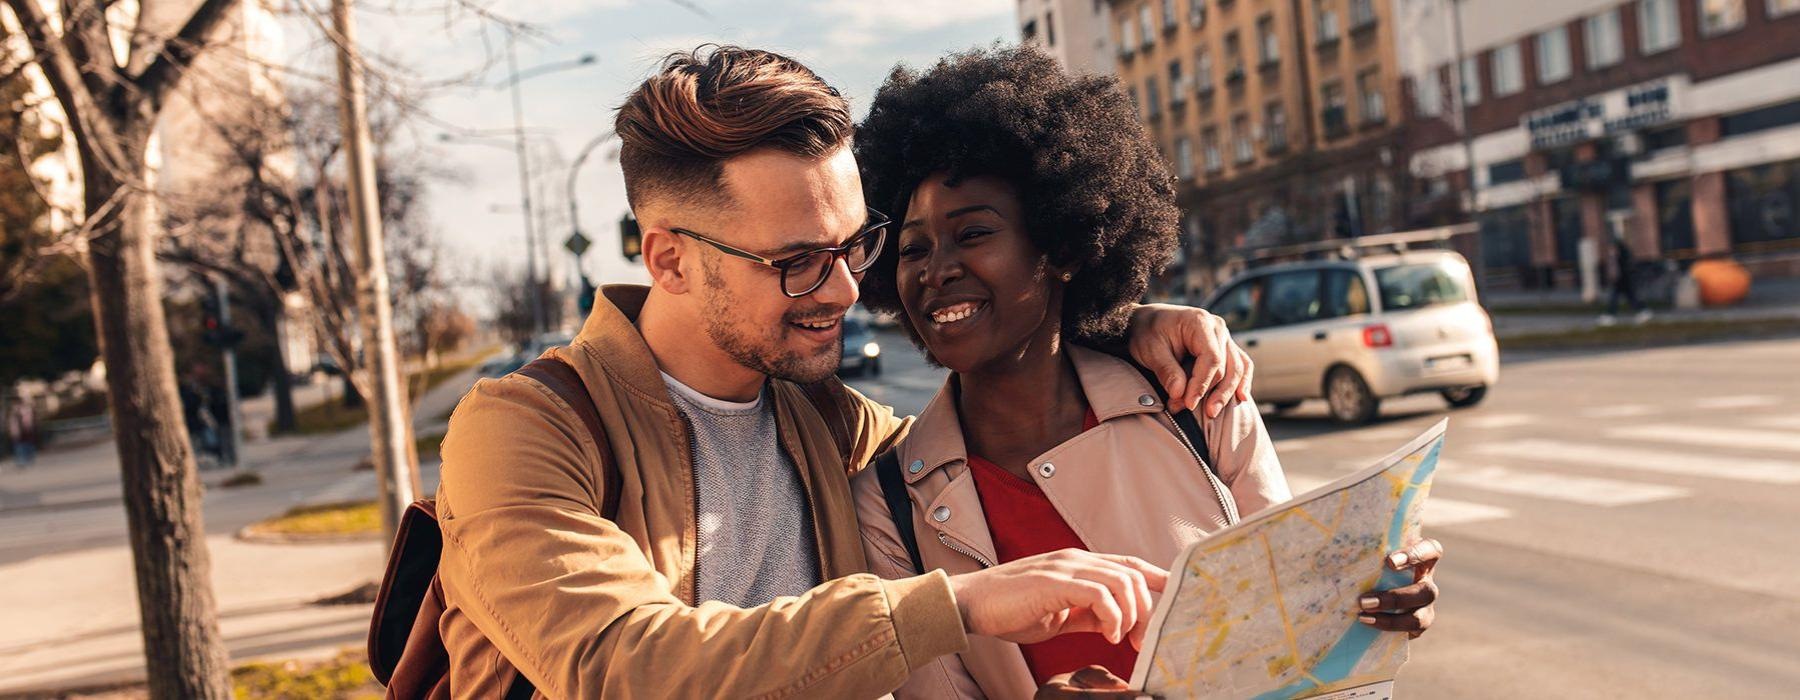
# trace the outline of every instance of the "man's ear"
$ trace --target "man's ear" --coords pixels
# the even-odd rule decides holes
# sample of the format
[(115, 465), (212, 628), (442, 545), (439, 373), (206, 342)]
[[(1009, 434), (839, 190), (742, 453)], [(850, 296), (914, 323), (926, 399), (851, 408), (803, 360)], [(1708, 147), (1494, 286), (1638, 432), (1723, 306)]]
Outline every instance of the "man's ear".
[(686, 294), (692, 281), (680, 266), (687, 251), (684, 240), (678, 235), (661, 228), (643, 230), (642, 248), (644, 263), (654, 285), (674, 294)]

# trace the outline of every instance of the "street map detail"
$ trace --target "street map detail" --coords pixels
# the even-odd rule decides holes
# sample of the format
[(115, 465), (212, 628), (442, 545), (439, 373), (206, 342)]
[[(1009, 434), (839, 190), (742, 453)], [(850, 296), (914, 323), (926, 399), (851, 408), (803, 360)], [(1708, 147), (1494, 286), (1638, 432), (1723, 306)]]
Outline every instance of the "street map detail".
[(1446, 423), (1442, 421), (1373, 466), (1255, 515), (1189, 546), (1170, 567), (1171, 579), (1159, 603), (1132, 679), (1133, 688), (1163, 698), (1203, 697), (1273, 699), (1323, 696), (1387, 700), (1398, 668), (1407, 659), (1407, 634), (1380, 631), (1357, 622), (1359, 596), (1369, 590), (1411, 584), (1411, 572), (1396, 572), (1385, 566), (1385, 555), (1417, 540), (1421, 513), (1444, 439)]

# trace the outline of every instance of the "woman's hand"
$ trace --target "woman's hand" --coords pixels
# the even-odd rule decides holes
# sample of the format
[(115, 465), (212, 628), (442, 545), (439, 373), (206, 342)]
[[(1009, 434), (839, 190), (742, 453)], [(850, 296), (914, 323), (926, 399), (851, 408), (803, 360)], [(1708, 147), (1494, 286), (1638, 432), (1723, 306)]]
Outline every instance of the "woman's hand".
[(1035, 694), (1036, 700), (1072, 700), (1090, 698), (1128, 698), (1147, 697), (1132, 690), (1128, 682), (1112, 674), (1102, 666), (1094, 665), (1066, 674), (1055, 676)]
[[(1232, 400), (1249, 401), (1254, 366), (1248, 355), (1233, 342), (1223, 319), (1202, 309), (1168, 304), (1138, 305), (1133, 312), (1128, 338), (1130, 354), (1138, 364), (1152, 371), (1162, 382), (1171, 406), (1199, 411), (1203, 400), (1206, 418), (1216, 417)], [(1193, 359), (1191, 372), (1185, 369), (1187, 359)]]
[(1412, 570), (1414, 579), (1413, 584), (1383, 591), (1370, 592), (1360, 598), (1359, 622), (1386, 631), (1407, 631), (1413, 639), (1419, 637), (1433, 624), (1435, 613), (1434, 605), (1440, 591), (1433, 578), (1433, 571), (1443, 554), (1443, 545), (1434, 539), (1425, 539), (1402, 550), (1389, 554), (1387, 565), (1397, 571)]

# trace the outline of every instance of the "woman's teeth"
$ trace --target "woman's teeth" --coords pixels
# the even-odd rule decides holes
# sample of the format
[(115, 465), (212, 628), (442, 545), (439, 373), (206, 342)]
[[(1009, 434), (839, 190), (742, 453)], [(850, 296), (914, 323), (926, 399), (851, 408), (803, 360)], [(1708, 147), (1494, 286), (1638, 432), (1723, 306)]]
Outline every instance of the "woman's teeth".
[(820, 319), (822, 320), (804, 321), (794, 321), (795, 325), (812, 330), (828, 330), (836, 325), (838, 319)]
[(932, 313), (931, 317), (934, 322), (941, 325), (956, 322), (967, 318), (975, 313), (980, 307), (979, 303), (965, 302), (940, 309)]

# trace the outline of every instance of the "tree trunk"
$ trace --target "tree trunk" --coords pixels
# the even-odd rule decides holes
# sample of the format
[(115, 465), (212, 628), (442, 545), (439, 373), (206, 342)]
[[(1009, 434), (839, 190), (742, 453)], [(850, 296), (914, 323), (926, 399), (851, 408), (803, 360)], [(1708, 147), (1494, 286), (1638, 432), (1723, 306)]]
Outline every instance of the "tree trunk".
[(272, 388), (275, 410), (273, 433), (291, 432), (295, 427), (295, 412), (293, 396), (293, 383), (283, 344), (286, 339), (280, 328), (283, 307), (280, 296), (276, 293), (271, 303), (259, 303), (257, 309), (260, 321), (275, 340), (272, 351), (274, 372)]
[[(91, 298), (105, 369), (131, 543), (150, 693), (153, 698), (230, 698), (228, 656), (218, 631), (201, 507), (202, 497), (178, 396), (171, 349), (162, 304), (161, 280), (153, 256), (157, 217), (152, 198), (124, 184), (93, 158), (83, 157), (86, 210), (98, 219), (88, 251)], [(128, 144), (114, 152), (142, 154), (152, 120), (133, 115), (114, 122), (128, 125)], [(135, 178), (149, 175), (140, 155), (134, 158)], [(106, 206), (117, 196), (117, 209)]]

